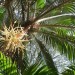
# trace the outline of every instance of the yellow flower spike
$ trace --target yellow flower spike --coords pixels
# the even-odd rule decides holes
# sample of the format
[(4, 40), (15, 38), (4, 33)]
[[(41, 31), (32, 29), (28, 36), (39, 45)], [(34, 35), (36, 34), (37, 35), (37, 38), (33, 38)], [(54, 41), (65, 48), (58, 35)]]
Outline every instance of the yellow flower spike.
[[(6, 44), (6, 48), (4, 48), (5, 50), (4, 50), (4, 53), (8, 54), (9, 55), (9, 53), (13, 51), (13, 55), (16, 52), (16, 49), (19, 49), (20, 51), (23, 51), (25, 49), (25, 45), (29, 40), (27, 39), (28, 37), (27, 33), (24, 31), (24, 28), (20, 26), (17, 27), (10, 27), (10, 28), (7, 28), (7, 26), (4, 26), (3, 30), (0, 30), (1, 35), (0, 35), (0, 43), (1, 41), (4, 41), (3, 45), (5, 47), (5, 44)], [(5, 53), (8, 52), (8, 53)], [(24, 44), (24, 43), (26, 43)], [(5, 51), (7, 51), (5, 52)]]

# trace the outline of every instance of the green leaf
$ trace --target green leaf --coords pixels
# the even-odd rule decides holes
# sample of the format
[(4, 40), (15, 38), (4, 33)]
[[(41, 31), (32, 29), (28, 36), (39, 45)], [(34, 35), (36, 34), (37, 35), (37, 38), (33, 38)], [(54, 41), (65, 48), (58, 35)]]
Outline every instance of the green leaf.
[(51, 72), (47, 66), (48, 65), (44, 65), (43, 62), (39, 62), (41, 63), (36, 63), (30, 66), (26, 69), (25, 69), (23, 74), (21, 75), (52, 75), (50, 74)]
[(0, 75), (7, 75), (5, 74), (9, 75), (13, 75), (11, 74), (16, 75), (18, 75), (17, 70), (16, 64), (14, 62), (13, 64), (10, 58), (5, 56), (5, 55), (0, 52)]
[(6, 8), (0, 7), (0, 28), (3, 21), (5, 9)]
[[(58, 75), (58, 71), (54, 63), (51, 55), (46, 48), (42, 42), (35, 37), (36, 42), (37, 42), (42, 53), (44, 58), (45, 58), (46, 63), (49, 68), (49, 69), (53, 70), (53, 73), (57, 75)], [(52, 73), (52, 75), (53, 75), (53, 74)]]
[(39, 8), (43, 8), (45, 6), (46, 0), (37, 0), (37, 2), (36, 7)]
[(0, 7), (0, 14), (3, 13), (4, 13), (5, 9), (6, 8)]

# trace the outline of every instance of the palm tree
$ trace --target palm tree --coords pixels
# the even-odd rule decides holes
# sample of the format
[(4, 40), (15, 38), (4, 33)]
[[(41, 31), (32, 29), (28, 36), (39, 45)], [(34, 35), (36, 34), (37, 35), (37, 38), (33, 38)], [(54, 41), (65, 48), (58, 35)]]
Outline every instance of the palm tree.
[[(74, 56), (75, 50), (75, 46), (74, 48), (75, 42), (75, 25), (74, 27), (75, 21), (75, 1), (73, 0), (4, 0), (1, 4), (1, 24), (2, 24), (1, 27), (0, 33), (1, 31), (0, 38), (0, 51), (6, 56), (10, 57), (13, 63), (16, 63), (13, 65), (17, 65), (17, 69), (20, 75), (28, 75), (30, 71), (30, 74), (33, 75), (45, 75), (43, 74), (52, 75), (60, 75), (60, 74), (56, 65), (53, 59), (53, 57), (50, 49), (53, 48), (55, 53), (61, 52), (60, 53), (60, 55), (63, 55), (67, 57), (70, 62), (70, 63), (74, 65), (75, 59), (75, 54)], [(42, 66), (37, 70), (38, 66), (39, 62)], [(73, 74), (74, 75), (74, 69), (73, 71), (72, 70)], [(67, 75), (66, 73), (62, 73), (65, 75), (65, 74)], [(57, 50), (58, 52), (55, 51)], [(41, 62), (43, 63), (40, 63)], [(32, 65), (33, 64), (35, 65)], [(44, 65), (46, 66), (43, 66)], [(44, 69), (45, 68), (47, 69)]]

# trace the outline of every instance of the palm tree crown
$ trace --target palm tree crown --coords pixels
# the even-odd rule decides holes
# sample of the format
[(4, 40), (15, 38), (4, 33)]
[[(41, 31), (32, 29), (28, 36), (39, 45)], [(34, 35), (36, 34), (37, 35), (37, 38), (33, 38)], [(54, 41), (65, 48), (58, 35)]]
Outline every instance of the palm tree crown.
[[(9, 61), (13, 62), (14, 65), (17, 65), (17, 68), (16, 66), (18, 72), (15, 72), (23, 75), (60, 75), (60, 73), (63, 75), (74, 75), (75, 70), (74, 72), (75, 53), (74, 55), (75, 51), (75, 17), (75, 0), (3, 0), (0, 1), (1, 6), (0, 11), (1, 20), (0, 38), (0, 50), (4, 55), (9, 57), (10, 58), (11, 58)], [(65, 62), (68, 61), (67, 70), (66, 69), (61, 72), (59, 72), (58, 67), (56, 63), (54, 62), (54, 58), (56, 58), (58, 58), (58, 55), (66, 59)], [(56, 54), (56, 56), (54, 57), (53, 56), (52, 54)], [(1, 53), (1, 59), (3, 55)], [(11, 62), (10, 64), (12, 64)], [(11, 75), (10, 73), (9, 75)], [(67, 71), (69, 72), (66, 72)]]

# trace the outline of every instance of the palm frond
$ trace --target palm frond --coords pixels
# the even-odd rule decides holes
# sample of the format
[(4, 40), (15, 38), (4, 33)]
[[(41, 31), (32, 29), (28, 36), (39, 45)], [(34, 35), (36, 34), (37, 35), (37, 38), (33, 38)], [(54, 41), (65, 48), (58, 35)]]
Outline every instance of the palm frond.
[[(74, 51), (75, 51), (75, 47), (74, 47), (75, 43), (74, 42), (75, 41), (75, 37), (74, 36), (69, 36), (69, 35), (67, 35), (66, 33), (63, 34), (64, 31), (61, 30), (61, 31), (59, 31), (59, 29), (58, 29), (58, 32), (57, 31), (56, 32), (49, 31), (47, 29), (44, 29), (39, 32), (39, 35), (41, 35), (44, 40), (44, 44), (46, 40), (46, 43), (48, 43), (51, 44), (53, 47), (58, 47), (58, 49), (62, 54), (65, 54), (71, 61), (74, 61), (75, 60)], [(60, 32), (60, 33), (59, 32)], [(43, 41), (43, 40), (42, 41)]]
[(44, 15), (48, 13), (53, 10), (54, 10), (54, 9), (59, 7), (70, 1), (71, 0), (57, 0), (55, 1), (51, 4), (48, 6), (47, 7), (42, 13), (39, 14), (42, 14), (35, 19), (36, 20), (37, 20), (43, 16), (46, 16)]
[(38, 42), (38, 44), (43, 55), (48, 66), (50, 68), (53, 70), (54, 70), (54, 74), (58, 75), (58, 71), (53, 61), (52, 57), (49, 53), (47, 49), (45, 47), (43, 43), (42, 45), (42, 42), (36, 38), (35, 37), (37, 44)]
[(75, 65), (71, 65), (67, 70), (62, 73), (62, 75), (75, 75)]
[(44, 27), (49, 28), (60, 28), (69, 29), (73, 29), (74, 31), (75, 27), (75, 26), (67, 25), (63, 24), (65, 25), (59, 24), (49, 24), (51, 25), (47, 24), (43, 24), (45, 25), (40, 25), (40, 28)]
[(24, 70), (23, 75), (44, 75), (42, 74), (48, 75), (52, 75), (51, 72), (46, 65), (43, 64), (43, 62), (40, 62), (36, 63), (30, 66), (26, 69)]
[(0, 51), (0, 74), (4, 75), (8, 74), (6, 75), (14, 75), (12, 74), (17, 75), (18, 75), (17, 68), (15, 63), (12, 63), (11, 59), (7, 57), (4, 56), (6, 55), (3, 55)]
[(38, 23), (44, 21), (50, 19), (48, 20), (52, 19), (65, 16), (75, 16), (75, 14), (71, 13), (67, 14), (63, 14), (54, 16), (41, 19), (40, 19), (37, 21), (35, 22)]

